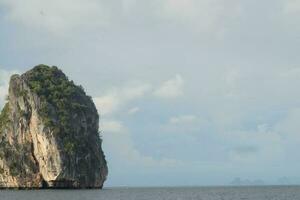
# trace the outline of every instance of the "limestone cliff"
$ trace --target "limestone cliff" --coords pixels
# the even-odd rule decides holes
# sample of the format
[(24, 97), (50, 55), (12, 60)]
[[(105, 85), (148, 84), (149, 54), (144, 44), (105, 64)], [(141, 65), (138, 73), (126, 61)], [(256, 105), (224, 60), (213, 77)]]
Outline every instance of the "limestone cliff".
[(106, 161), (101, 146), (102, 141), (98, 133), (99, 123), (99, 117), (95, 106), (91, 98), (87, 96), (81, 86), (76, 86), (73, 82), (68, 80), (64, 73), (56, 67), (49, 67), (44, 65), (40, 65), (21, 75), (12, 75), (10, 82), (9, 93), (6, 104), (1, 113), (0, 118), (0, 187), (9, 188), (102, 188), (103, 184), (106, 179), (108, 172)]

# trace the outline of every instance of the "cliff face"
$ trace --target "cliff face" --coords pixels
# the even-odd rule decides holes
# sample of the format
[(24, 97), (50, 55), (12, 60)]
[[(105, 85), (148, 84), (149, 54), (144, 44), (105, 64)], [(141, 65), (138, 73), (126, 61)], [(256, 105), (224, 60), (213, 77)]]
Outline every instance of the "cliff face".
[(99, 118), (97, 111), (93, 102), (90, 97), (86, 95), (82, 87), (77, 86), (64, 75), (58, 68), (39, 65), (22, 75), (12, 75), (10, 82), (8, 100), (0, 116), (0, 187), (37, 188), (102, 188), (103, 184), (106, 179), (108, 172), (106, 161), (101, 146), (102, 142), (98, 132)]

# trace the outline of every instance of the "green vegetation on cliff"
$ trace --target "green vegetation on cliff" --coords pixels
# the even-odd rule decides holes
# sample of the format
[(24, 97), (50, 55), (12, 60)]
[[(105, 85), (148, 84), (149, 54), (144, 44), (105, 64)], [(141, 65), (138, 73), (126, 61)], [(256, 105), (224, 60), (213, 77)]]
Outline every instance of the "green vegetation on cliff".
[(73, 81), (69, 81), (65, 74), (55, 66), (51, 67), (44, 65), (38, 65), (30, 71), (26, 73), (27, 84), (29, 85), (30, 89), (40, 97), (42, 101), (42, 107), (39, 114), (41, 115), (46, 125), (47, 126), (53, 129), (55, 134), (63, 134), (59, 136), (64, 140), (64, 147), (67, 152), (72, 153), (78, 144), (73, 139), (72, 134), (75, 130), (72, 129), (72, 123), (76, 122), (76, 115), (72, 117), (71, 113), (75, 113), (86, 112), (90, 109), (90, 106), (95, 106), (92, 102), (91, 97), (87, 96), (82, 87), (75, 85)]

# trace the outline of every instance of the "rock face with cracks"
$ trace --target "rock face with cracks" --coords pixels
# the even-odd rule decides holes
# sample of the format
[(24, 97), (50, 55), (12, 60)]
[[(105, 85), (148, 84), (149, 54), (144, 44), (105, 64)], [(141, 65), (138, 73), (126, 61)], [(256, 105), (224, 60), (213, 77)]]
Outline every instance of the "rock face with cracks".
[(99, 116), (91, 97), (87, 96), (82, 87), (76, 85), (66, 77), (64, 73), (56, 67), (49, 67), (45, 65), (40, 65), (21, 75), (13, 75), (10, 80), (9, 91), (6, 103), (0, 115), (0, 187), (5, 188), (102, 188), (108, 173), (107, 165), (104, 154), (101, 147), (102, 141), (99, 134)]

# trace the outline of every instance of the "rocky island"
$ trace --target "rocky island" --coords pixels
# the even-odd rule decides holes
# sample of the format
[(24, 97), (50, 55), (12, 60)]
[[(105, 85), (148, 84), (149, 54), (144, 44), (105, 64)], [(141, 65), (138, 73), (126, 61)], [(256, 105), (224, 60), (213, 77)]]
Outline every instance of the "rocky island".
[(10, 80), (9, 91), (6, 103), (0, 115), (0, 188), (50, 188), (102, 188), (108, 173), (107, 165), (104, 154), (101, 147), (102, 141), (99, 134), (99, 115), (91, 97), (87, 96), (83, 88), (74, 84), (64, 73), (55, 66), (51, 67), (44, 65), (38, 65), (31, 70), (21, 75), (13, 75)]

